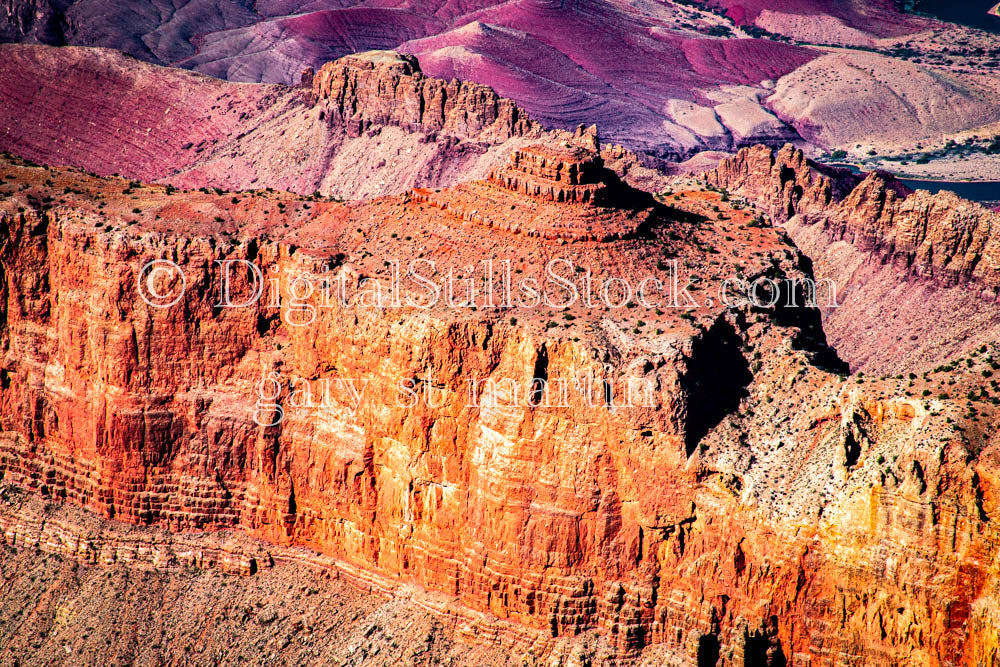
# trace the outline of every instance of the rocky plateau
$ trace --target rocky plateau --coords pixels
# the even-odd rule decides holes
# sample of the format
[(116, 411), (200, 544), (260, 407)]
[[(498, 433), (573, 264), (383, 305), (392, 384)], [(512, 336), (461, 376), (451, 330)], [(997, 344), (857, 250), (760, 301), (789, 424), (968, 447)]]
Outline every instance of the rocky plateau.
[[(461, 665), (988, 666), (1000, 664), (1000, 310), (1000, 213), (948, 193), (914, 192), (885, 172), (856, 175), (809, 159), (818, 147), (898, 144), (996, 123), (990, 77), (892, 51), (947, 27), (881, 2), (720, 2), (377, 6), (301, 2), (125, 4), (68, 1), (2, 4), (4, 39), (85, 45), (0, 44), (0, 380), (0, 664), (457, 664)], [(847, 93), (872, 100), (892, 91), (899, 104), (849, 116)], [(663, 159), (753, 144), (675, 165)], [(845, 67), (857, 81), (832, 85)]]
[[(43, 547), (62, 558), (157, 573), (184, 563), (255, 578), (289, 549), (315, 553), (307, 565), (377, 596), (410, 590), (420, 606), (446, 618), (461, 652), (494, 648), (530, 661), (708, 664), (991, 664), (997, 645), (995, 382), (988, 382), (1000, 350), (987, 344), (918, 377), (851, 377), (825, 340), (819, 307), (729, 305), (708, 299), (728, 277), (765, 278), (795, 286), (811, 272), (809, 260), (753, 207), (698, 185), (659, 199), (632, 189), (604, 166), (591, 136), (570, 148), (537, 143), (512, 152), (507, 164), (481, 181), (346, 203), (276, 191), (183, 190), (8, 160), (3, 165), (3, 392), (0, 455), (3, 483), (113, 520), (168, 530), (176, 539), (102, 537), (61, 518), (40, 522), (36, 504), (5, 509), (8, 549)], [(431, 300), (415, 285), (404, 285), (402, 307), (313, 296), (220, 309), (217, 261), (252, 261), (285, 294), (300, 275), (330, 275), (360, 295), (392, 293), (394, 257), (424, 261), (424, 278), (436, 284), (495, 254), (499, 246), (517, 279), (544, 286), (555, 259), (600, 283), (651, 275), (669, 285), (672, 266), (694, 273), (697, 306), (513, 305), (484, 277), (475, 307)], [(141, 266), (152, 259), (170, 260), (183, 270), (187, 290), (171, 307), (155, 307), (142, 298)], [(782, 159), (797, 179), (812, 177), (800, 154), (753, 149), (708, 177), (709, 185), (759, 158), (769, 170), (747, 169), (753, 182), (767, 183)], [(817, 179), (795, 204), (827, 198), (834, 182)], [(204, 538), (233, 531), (260, 541), (241, 547)], [(253, 291), (252, 273), (238, 272), (237, 297)], [(571, 386), (555, 404), (538, 388)], [(643, 387), (641, 404), (622, 402), (630, 387)], [(228, 610), (232, 598), (216, 596), (200, 604)], [(470, 379), (485, 381), (470, 403)], [(323, 402), (304, 401), (323, 386)], [(176, 275), (152, 293), (176, 286)], [(70, 650), (92, 650), (84, 638)]]

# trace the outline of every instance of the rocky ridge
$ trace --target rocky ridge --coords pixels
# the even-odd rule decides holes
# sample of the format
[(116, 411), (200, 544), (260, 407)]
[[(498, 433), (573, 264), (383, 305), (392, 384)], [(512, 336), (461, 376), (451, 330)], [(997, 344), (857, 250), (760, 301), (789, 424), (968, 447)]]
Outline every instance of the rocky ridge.
[(388, 51), (374, 51), (346, 57), (324, 65), (314, 74), (305, 74), (304, 83), (311, 82), (311, 89), (317, 99), (324, 101), (332, 122), (342, 123), (350, 134), (358, 135), (374, 126), (397, 126), (415, 132), (440, 132), (450, 136), (500, 143), (515, 137), (541, 137), (545, 130), (529, 117), (511, 100), (502, 98), (487, 86), (455, 80), (448, 81), (424, 76), (416, 57)]
[[(663, 156), (685, 154), (698, 147), (730, 147), (739, 131), (747, 127), (743, 115), (748, 112), (766, 132), (754, 135), (795, 136), (757, 102), (746, 99), (720, 113), (737, 128), (731, 132), (716, 119), (710, 105), (700, 108), (714, 119), (704, 136), (666, 110), (672, 101), (706, 103), (696, 91), (743, 85), (764, 92), (761, 81), (774, 80), (820, 54), (807, 48), (762, 40), (736, 39), (730, 21), (690, 5), (636, 7), (620, 2), (576, 6), (561, 15), (544, 6), (460, 2), (456, 4), (418, 3), (405, 7), (389, 7), (358, 0), (349, 0), (335, 7), (304, 0), (284, 0), (260, 3), (191, 0), (178, 7), (156, 0), (123, 5), (105, 0), (6, 0), (0, 6), (0, 40), (112, 48), (156, 65), (181, 67), (229, 81), (295, 84), (303, 67), (321, 68), (324, 63), (358, 52), (393, 49), (419, 56), (427, 73), (446, 80), (455, 78), (491, 86), (549, 126), (570, 130), (581, 123), (599, 123), (613, 141)], [(624, 61), (616, 56), (614, 47), (629, 49), (632, 57)], [(723, 33), (735, 39), (717, 39)]]
[(833, 241), (846, 240), (863, 251), (872, 252), (886, 262), (905, 266), (912, 275), (946, 285), (975, 282), (989, 288), (1000, 286), (1000, 239), (996, 233), (1000, 220), (996, 212), (946, 191), (935, 194), (924, 191), (912, 192), (888, 174), (870, 172), (847, 192), (844, 184), (854, 180), (845, 173), (832, 176), (841, 180), (840, 188), (835, 187), (830, 176), (808, 163), (801, 151), (788, 146), (776, 153), (765, 147), (760, 146), (742, 150), (705, 175), (711, 185), (737, 191), (764, 205), (784, 223), (799, 214), (809, 224), (821, 223)]
[[(100, 175), (118, 174), (145, 181), (159, 181), (177, 186), (231, 189), (276, 189), (354, 199), (405, 192), (413, 187), (437, 187), (484, 176), (505, 162), (513, 149), (532, 143), (595, 145), (596, 128), (548, 132), (515, 105), (484, 86), (424, 76), (415, 58), (387, 52), (356, 54), (324, 66), (310, 76), (311, 87), (233, 84), (179, 70), (151, 66), (108, 50), (0, 45), (0, 55), (8, 66), (0, 69), (0, 92), (7, 102), (0, 110), (0, 149), (41, 163), (75, 166)], [(603, 147), (607, 164), (634, 182), (662, 182), (663, 178), (630, 151), (611, 145)]]
[[(683, 191), (650, 207), (648, 224), (625, 238), (533, 238), (448, 213), (412, 194), (348, 204), (277, 193), (184, 192), (13, 162), (3, 164), (3, 300), (0, 466), (4, 481), (118, 520), (185, 532), (234, 528), (283, 548), (309, 548), (375, 591), (415, 585), (438, 601), (435, 612), (463, 619), (469, 641), (507, 647), (513, 654), (595, 660), (598, 655), (565, 641), (598, 633), (617, 659), (641, 661), (652, 650), (683, 664), (786, 664), (807, 661), (950, 665), (995, 662), (997, 466), (992, 388), (982, 376), (1000, 352), (987, 349), (940, 378), (915, 384), (844, 380), (825, 346), (817, 309), (730, 307), (709, 300), (713, 286), (734, 275), (803, 279), (809, 265), (776, 229), (754, 223), (755, 212), (705, 190)], [(309, 302), (219, 310), (215, 260), (251, 260), (286, 286), (295, 276), (332, 271), (352, 287), (392, 284), (391, 258), (426, 259), (426, 278), (440, 279), (497, 254), (503, 248), (514, 276), (542, 281), (549, 258), (588, 269), (594, 282), (649, 276), (669, 280), (670, 262), (697, 268), (699, 308), (505, 307), (501, 298), (469, 309), (446, 304), (385, 308)], [(175, 308), (153, 308), (136, 294), (136, 271), (150, 258), (170, 259), (183, 268), (189, 288)], [(472, 202), (484, 190), (563, 210), (585, 221), (613, 206), (528, 196), (485, 181), (432, 194)], [(591, 375), (594, 395), (570, 391), (567, 406), (548, 404), (516, 388)], [(621, 390), (635, 382), (652, 389), (649, 404), (623, 406)], [(401, 408), (394, 400), (400, 381), (432, 399)], [(324, 380), (332, 387), (320, 406), (302, 405), (304, 381), (319, 394)], [(495, 380), (479, 404), (467, 403), (472, 378)], [(260, 400), (260, 382), (275, 374), (281, 400)], [(538, 155), (522, 171), (569, 174)], [(479, 197), (479, 207), (499, 220), (505, 212)], [(316, 321), (301, 327), (305, 304), (316, 307)], [(251, 274), (240, 273), (235, 293), (246, 295)], [(969, 406), (942, 393), (975, 392)]]
[[(567, 143), (555, 149), (542, 145), (533, 145), (513, 152), (508, 164), (490, 173), (487, 179), (458, 185), (443, 193), (439, 190), (415, 189), (412, 195), (416, 201), (428, 203), (449, 215), (490, 228), (550, 239), (604, 241), (632, 238), (658, 221), (663, 212), (658, 213), (653, 198), (622, 183), (611, 170), (605, 168), (598, 151)], [(596, 148), (597, 138), (588, 134)]]
[[(186, 0), (181, 7), (155, 0), (123, 5), (105, 0), (6, 0), (0, 7), (0, 40), (112, 48), (156, 65), (180, 67), (234, 82), (296, 83), (303, 66), (318, 69), (325, 63), (361, 51), (393, 49), (418, 56), (427, 75), (486, 84), (548, 126), (570, 130), (581, 123), (599, 123), (606, 138), (659, 158), (682, 161), (703, 150), (732, 150), (755, 143), (809, 142), (816, 151), (844, 150), (859, 162), (910, 154), (971, 136), (997, 136), (996, 50), (987, 33), (914, 16), (891, 0), (847, 2), (800, 0), (772, 3), (705, 0), (642, 6), (622, 2), (576, 5), (561, 13), (533, 3), (415, 3), (402, 8), (349, 0), (334, 8), (307, 0), (284, 0), (259, 3)], [(910, 170), (956, 176), (953, 159), (941, 159)], [(997, 161), (981, 153), (976, 165), (980, 177), (997, 169)]]
[(912, 192), (890, 176), (872, 171), (863, 178), (809, 163), (801, 151), (788, 146), (776, 152), (764, 147), (745, 149), (703, 175), (709, 184), (747, 197), (786, 228), (797, 245), (813, 259), (818, 277), (832, 280), (842, 298), (837, 308), (825, 308), (825, 327), (832, 343), (859, 370), (882, 372), (925, 370), (1000, 336), (1000, 311), (996, 303), (1000, 277), (1000, 214), (950, 193)]

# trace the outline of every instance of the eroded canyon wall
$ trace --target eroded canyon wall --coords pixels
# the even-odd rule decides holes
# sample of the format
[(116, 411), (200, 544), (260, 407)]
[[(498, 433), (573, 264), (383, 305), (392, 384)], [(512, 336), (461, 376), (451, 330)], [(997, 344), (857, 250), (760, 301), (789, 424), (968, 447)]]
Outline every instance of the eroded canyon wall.
[(950, 193), (912, 192), (889, 175), (872, 172), (862, 179), (843, 171), (810, 164), (801, 152), (788, 146), (777, 152), (762, 146), (743, 150), (705, 174), (708, 183), (745, 196), (783, 226), (799, 248), (813, 260), (817, 277), (833, 281), (839, 292), (837, 307), (825, 307), (824, 326), (831, 342), (856, 370), (881, 373), (920, 372), (940, 364), (954, 355), (966, 353), (1000, 336), (1000, 309), (997, 305), (997, 289), (1000, 284), (1000, 214)]
[[(597, 128), (547, 131), (521, 109), (486, 86), (425, 76), (414, 57), (387, 52), (359, 53), (324, 65), (300, 86), (231, 83), (177, 69), (156, 67), (111, 50), (2, 44), (0, 50), (5, 66), (0, 69), (0, 149), (43, 164), (73, 166), (98, 174), (172, 183), (179, 188), (275, 189), (353, 199), (403, 193), (413, 187), (437, 187), (482, 177), (505, 162), (511, 150), (540, 139), (594, 145)], [(602, 148), (608, 165), (635, 182), (662, 183), (664, 179), (633, 152), (611, 144)]]
[[(809, 263), (774, 228), (751, 225), (755, 211), (730, 207), (716, 192), (687, 192), (668, 207), (633, 194), (644, 208), (527, 197), (501, 178), (434, 193), (434, 202), (412, 195), (348, 204), (274, 194), (177, 192), (8, 162), (5, 180), (30, 186), (5, 197), (0, 229), (2, 379), (0, 465), (4, 480), (118, 520), (188, 531), (236, 528), (275, 545), (314, 548), (366, 586), (388, 591), (405, 582), (449, 602), (439, 607), (466, 620), (475, 639), (557, 657), (564, 639), (597, 629), (620, 658), (639, 659), (650, 650), (667, 650), (691, 663), (714, 658), (718, 664), (995, 664), (996, 658), (998, 467), (992, 433), (945, 400), (909, 396), (901, 386), (845, 381), (829, 364), (816, 309), (731, 308), (704, 299), (696, 310), (628, 313), (605, 309), (381, 308), (333, 304), (307, 326), (292, 325), (303, 306), (221, 308), (217, 260), (248, 260), (282, 284), (331, 269), (354, 285), (389, 279), (385, 258), (418, 256), (457, 268), (503, 250), (524, 275), (541, 275), (543, 258), (564, 257), (604, 278), (653, 274), (672, 256), (712, 283), (732, 275), (805, 278)], [(171, 260), (186, 276), (186, 292), (172, 308), (153, 308), (142, 298), (136, 276), (149, 259)], [(589, 375), (597, 380), (595, 394), (570, 392), (565, 407), (511, 399), (512, 388)], [(545, 235), (529, 227), (492, 224), (519, 207), (578, 224), (579, 234)], [(632, 378), (652, 386), (651, 402), (635, 407), (616, 405), (606, 390)], [(325, 403), (302, 410), (287, 390), (292, 381), (333, 382)], [(468, 405), (469, 379), (498, 380), (492, 403)], [(286, 390), (279, 401), (261, 400), (261, 381), (273, 375)], [(449, 199), (466, 207), (479, 200), (481, 215), (452, 214)], [(424, 399), (399, 405), (400, 381)], [(236, 289), (245, 295), (252, 274), (239, 271)], [(513, 161), (520, 178), (546, 178)], [(988, 355), (968, 363), (974, 381)], [(593, 235), (586, 230), (610, 224), (619, 232)]]

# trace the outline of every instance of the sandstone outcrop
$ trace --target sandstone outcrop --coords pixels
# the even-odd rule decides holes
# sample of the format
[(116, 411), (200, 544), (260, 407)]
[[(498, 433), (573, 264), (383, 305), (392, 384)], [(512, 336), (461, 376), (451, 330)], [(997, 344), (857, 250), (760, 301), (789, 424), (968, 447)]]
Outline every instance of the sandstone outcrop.
[(313, 78), (312, 89), (316, 98), (327, 102), (331, 122), (342, 123), (350, 133), (357, 135), (375, 125), (389, 125), (403, 127), (411, 131), (441, 132), (451, 136), (497, 143), (525, 135), (542, 136), (543, 128), (531, 119), (511, 100), (502, 98), (487, 86), (455, 80), (447, 81), (423, 76), (416, 57), (389, 51), (373, 51), (351, 55), (321, 67)]
[(445, 191), (415, 188), (412, 195), (417, 202), (425, 202), (452, 216), (489, 228), (549, 239), (607, 241), (633, 237), (650, 226), (663, 222), (662, 213), (649, 195), (623, 184), (614, 173), (605, 168), (599, 152), (568, 143), (555, 149), (535, 144), (513, 152), (507, 165), (492, 172), (487, 179), (459, 185)]
[[(752, 224), (756, 213), (706, 191), (678, 192), (669, 205), (651, 202), (643, 233), (613, 239), (529, 237), (444, 212), (414, 194), (346, 204), (276, 193), (183, 192), (8, 162), (2, 165), (0, 469), (3, 482), (119, 520), (182, 532), (237, 529), (281, 547), (314, 549), (350, 579), (380, 591), (415, 585), (442, 601), (435, 609), (468, 625), (468, 640), (506, 646), (516, 655), (564, 657), (568, 639), (597, 632), (620, 660), (653, 655), (679, 664), (995, 664), (997, 506), (993, 403), (977, 400), (975, 419), (959, 400), (920, 397), (960, 391), (991, 396), (982, 374), (1000, 351), (993, 348), (922, 384), (843, 381), (823, 339), (818, 310), (719, 304), (714, 288), (731, 276), (803, 279), (809, 265), (776, 229)], [(510, 277), (543, 285), (552, 258), (570, 262), (563, 278), (670, 282), (670, 264), (691, 271), (693, 306), (564, 303), (567, 291), (556, 282), (558, 304), (505, 304), (502, 276), (457, 284), (482, 286), (476, 303), (464, 304), (461, 289), (429, 302), (425, 285), (404, 282), (393, 306), (393, 260), (423, 259), (422, 278), (443, 285), (490, 258), (510, 260)], [(379, 284), (390, 304), (309, 296), (221, 309), (217, 260), (251, 260), (287, 294), (297, 276), (330, 275), (371, 298)], [(151, 258), (177, 262), (188, 288), (173, 307), (153, 307), (137, 292), (137, 274)], [(586, 216), (609, 206), (526, 196), (487, 181), (475, 186)], [(240, 269), (232, 288), (237, 299), (252, 291), (252, 274)], [(561, 402), (538, 392), (562, 380), (574, 387)], [(480, 190), (457, 188), (432, 194), (472, 202)], [(400, 382), (419, 399), (400, 405)], [(156, 293), (177, 285), (177, 276), (158, 282)], [(646, 388), (626, 403), (624, 387)], [(473, 378), (487, 383), (469, 400)]]
[(842, 298), (838, 307), (825, 309), (825, 327), (832, 343), (855, 367), (866, 371), (897, 372), (927, 369), (1000, 336), (1000, 308), (996, 303), (1000, 282), (1000, 214), (950, 193), (911, 192), (891, 176), (873, 172), (862, 178), (844, 171), (812, 165), (800, 151), (788, 146), (776, 152), (762, 146), (743, 150), (704, 175), (708, 183), (749, 198), (784, 226), (798, 246), (813, 259), (818, 277), (832, 280)]
[(584, 203), (596, 201), (598, 193), (602, 190), (602, 174), (603, 164), (598, 153), (569, 145), (554, 149), (543, 146), (534, 145), (513, 152), (509, 165), (491, 172), (488, 179), (507, 189), (535, 197), (541, 197), (554, 202), (577, 202)]

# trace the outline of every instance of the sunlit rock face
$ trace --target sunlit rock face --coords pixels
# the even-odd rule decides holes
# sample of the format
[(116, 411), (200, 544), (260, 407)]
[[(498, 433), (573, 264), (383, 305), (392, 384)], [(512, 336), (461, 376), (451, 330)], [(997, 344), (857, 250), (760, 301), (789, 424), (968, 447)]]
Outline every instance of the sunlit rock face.
[[(72, 609), (29, 568), (35, 552), (179, 586), (188, 567), (282, 599), (288, 563), (308, 596), (319, 577), (363, 589), (350, 610), (387, 596), (412, 620), (398, 643), (381, 642), (418, 662), (446, 662), (440, 631), (472, 652), (448, 654), (462, 664), (995, 665), (998, 660), (1000, 455), (995, 437), (1000, 396), (997, 213), (953, 196), (911, 192), (884, 174), (859, 177), (811, 163), (804, 151), (856, 145), (858, 133), (890, 143), (984, 126), (998, 119), (990, 77), (864, 51), (943, 28), (881, 2), (516, 3), (331, 8), (293, 0), (218, 7), (209, 1), (140, 12), (121, 2), (128, 34), (101, 33), (81, 18), (90, 1), (0, 6), (3, 39), (87, 40), (202, 73), (152, 65), (108, 49), (0, 44), (0, 149), (0, 196), (0, 566), (18, 591), (40, 590), (33, 614), (71, 627), (81, 609), (149, 609), (152, 598), (119, 604), (121, 590), (105, 585)], [(655, 168), (704, 148), (732, 150), (756, 142), (768, 143), (687, 163), (717, 165), (698, 179), (674, 179)], [(285, 628), (270, 607), (249, 611), (220, 588), (200, 600), (226, 598), (224, 616)], [(317, 658), (255, 628), (246, 631), (290, 663)], [(329, 632), (352, 647), (328, 661), (361, 661), (339, 615)], [(174, 599), (163, 602), (162, 618), (191, 620), (192, 610)], [(373, 626), (357, 630), (357, 645), (382, 641)], [(312, 612), (287, 626), (317, 634)], [(189, 660), (186, 650), (153, 655), (150, 662)], [(837, 79), (864, 66), (864, 86)], [(19, 634), (16, 647), (43, 643)]]
[[(871, 663), (975, 664), (995, 657), (996, 467), (988, 402), (973, 420), (943, 391), (979, 391), (995, 350), (978, 353), (933, 385), (931, 400), (893, 380), (843, 380), (842, 366), (825, 346), (817, 308), (731, 306), (706, 298), (727, 277), (803, 280), (809, 266), (777, 228), (757, 223), (758, 212), (706, 190), (681, 191), (665, 205), (600, 173), (592, 140), (581, 137), (576, 148), (557, 143), (510, 154), (505, 169), (541, 185), (613, 188), (617, 199), (558, 196), (558, 189), (513, 187), (497, 178), (349, 204), (288, 194), (180, 191), (7, 162), (0, 173), (18, 188), (3, 203), (3, 387), (0, 462), (5, 481), (121, 521), (159, 526), (181, 533), (234, 527), (279, 549), (306, 547), (354, 582), (388, 592), (408, 583), (467, 626), (470, 639), (555, 657), (583, 649), (573, 639), (596, 632), (619, 659), (669, 654), (694, 663), (709, 654), (720, 664)], [(352, 287), (393, 284), (392, 258), (423, 259), (431, 282), (500, 254), (511, 261), (511, 275), (543, 281), (552, 257), (589, 270), (596, 284), (653, 275), (668, 283), (672, 261), (699, 274), (698, 307), (638, 310), (580, 303), (508, 308), (482, 297), (475, 310), (443, 302), (380, 308), (360, 302), (321, 304), (319, 294), (272, 309), (264, 299), (240, 308), (217, 308), (222, 286), (217, 261), (246, 260), (287, 288), (295, 276), (331, 273)], [(169, 259), (183, 270), (187, 289), (175, 305), (159, 309), (142, 299), (136, 273), (148, 259)], [(252, 293), (253, 273), (240, 270), (231, 284), (237, 296)], [(541, 382), (572, 387), (562, 401), (538, 393)], [(219, 553), (237, 571), (252, 569), (243, 552)], [(528, 212), (560, 222), (563, 233), (544, 233)], [(636, 404), (624, 400), (631, 386), (645, 388)], [(13, 534), (33, 534), (29, 524), (13, 522)], [(616, 220), (618, 233), (593, 233)], [(162, 276), (158, 294), (177, 282)]]
[(788, 146), (776, 152), (761, 146), (743, 150), (706, 174), (708, 182), (746, 196), (783, 225), (796, 244), (812, 258), (818, 279), (835, 282), (840, 295), (835, 303), (824, 301), (824, 327), (831, 342), (856, 370), (881, 373), (921, 372), (942, 365), (957, 354), (966, 354), (1000, 336), (1000, 310), (997, 305), (1000, 214), (946, 191), (933, 195), (925, 191), (912, 192), (890, 175), (872, 172), (863, 178), (808, 162), (802, 152)]
[[(0, 149), (43, 163), (75, 166), (98, 174), (167, 182), (179, 188), (276, 189), (354, 199), (402, 193), (414, 187), (439, 187), (484, 177), (507, 162), (512, 151), (539, 142), (597, 147), (596, 128), (579, 126), (570, 131), (546, 129), (510, 100), (479, 84), (426, 77), (414, 57), (379, 51), (354, 55), (326, 64), (308, 76), (309, 86), (235, 84), (175, 69), (151, 66), (108, 50), (0, 45), (0, 54), (7, 66), (0, 68), (0, 93), (6, 102), (0, 109)], [(608, 143), (601, 148), (606, 165), (631, 180), (660, 188), (666, 180), (623, 147)]]

